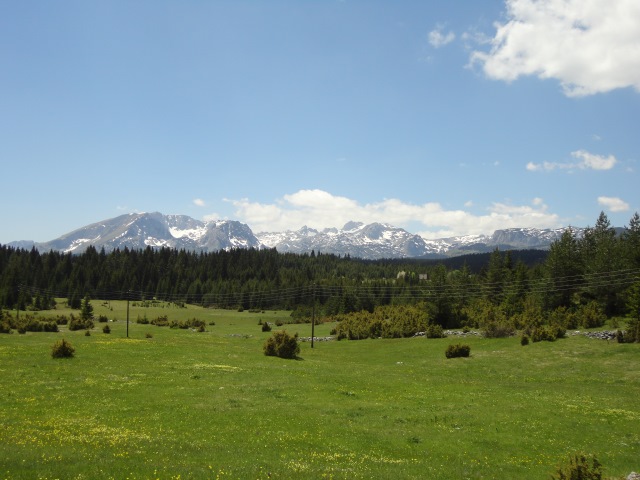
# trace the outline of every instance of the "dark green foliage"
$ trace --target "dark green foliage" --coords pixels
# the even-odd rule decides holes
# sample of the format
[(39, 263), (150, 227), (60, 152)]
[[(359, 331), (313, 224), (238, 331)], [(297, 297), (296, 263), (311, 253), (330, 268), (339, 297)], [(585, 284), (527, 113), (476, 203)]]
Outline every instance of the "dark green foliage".
[(300, 350), (297, 339), (299, 334), (291, 335), (282, 329), (273, 333), (271, 337), (265, 342), (263, 349), (266, 356), (276, 356), (281, 358), (290, 359), (296, 358)]
[(73, 357), (75, 352), (75, 348), (71, 346), (72, 345), (63, 338), (55, 343), (52, 347), (51, 356), (54, 358), (68, 358)]
[(262, 323), (262, 327), (261, 328), (262, 332), (270, 332), (272, 328), (271, 327), (269, 323), (265, 321), (265, 322)]
[(569, 464), (557, 469), (556, 475), (552, 476), (552, 480), (602, 480), (602, 466), (595, 456), (589, 458), (582, 454), (577, 454), (569, 458)]
[(151, 333), (147, 332), (145, 335), (145, 339), (146, 338), (150, 339), (154, 337), (153, 336)]
[(80, 318), (85, 321), (90, 320), (93, 318), (93, 307), (90, 302), (90, 298), (87, 294), (87, 296), (85, 296), (82, 302), (81, 312), (80, 314)]
[(445, 354), (446, 358), (469, 357), (470, 353), (470, 346), (461, 344), (452, 344), (447, 347)]
[(102, 330), (104, 334), (109, 334), (111, 333), (111, 329), (110, 329), (109, 325), (105, 325)]
[(87, 336), (91, 336), (91, 332), (90, 330), (86, 330), (84, 335)]
[(8, 321), (4, 321), (0, 322), (0, 333), (4, 333), (7, 334), (11, 333), (11, 327)]
[(99, 315), (98, 318), (98, 322), (100, 323), (104, 323), (108, 322), (108, 318), (104, 315)]
[(525, 346), (529, 344), (529, 337), (526, 335), (522, 335), (520, 342), (522, 346)]
[(146, 312), (141, 318), (139, 314), (137, 317), (136, 322), (138, 324), (149, 324), (149, 321), (147, 317)]

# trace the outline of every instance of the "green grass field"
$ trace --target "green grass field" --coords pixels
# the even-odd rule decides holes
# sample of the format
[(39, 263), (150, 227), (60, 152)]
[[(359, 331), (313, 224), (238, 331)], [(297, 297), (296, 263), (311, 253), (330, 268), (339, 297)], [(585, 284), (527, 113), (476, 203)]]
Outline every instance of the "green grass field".
[[(0, 478), (49, 479), (145, 479), (212, 478), (235, 479), (300, 478), (540, 479), (548, 477), (576, 451), (595, 455), (603, 463), (606, 478), (620, 478), (640, 469), (640, 346), (576, 337), (521, 346), (518, 339), (464, 339), (471, 347), (471, 358), (446, 360), (444, 350), (457, 338), (347, 341), (302, 343), (299, 361), (263, 356), (262, 345), (271, 334), (262, 332), (257, 320), (289, 320), (288, 312), (253, 313), (187, 308), (130, 307), (129, 335), (126, 339), (126, 303), (93, 301), (94, 313), (117, 318), (107, 335), (99, 322), (88, 338), (83, 331), (0, 335)], [(171, 319), (197, 318), (216, 322), (203, 333), (134, 323), (145, 314), (150, 319), (166, 314)], [(51, 345), (63, 337), (77, 349), (73, 359), (51, 359)], [(290, 332), (310, 336), (311, 324), (284, 326)], [(327, 335), (333, 325), (316, 325), (316, 335)]]

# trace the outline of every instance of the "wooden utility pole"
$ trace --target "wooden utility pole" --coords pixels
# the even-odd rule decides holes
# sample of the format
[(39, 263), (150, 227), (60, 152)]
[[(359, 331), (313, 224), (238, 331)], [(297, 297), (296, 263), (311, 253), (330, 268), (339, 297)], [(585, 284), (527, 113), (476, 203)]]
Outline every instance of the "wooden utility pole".
[(129, 298), (130, 296), (128, 291), (127, 294), (127, 304), (126, 323), (126, 336), (128, 339), (129, 335)]
[(312, 318), (311, 339), (311, 348), (314, 348), (314, 337), (315, 317), (315, 311), (316, 295), (316, 291), (315, 282), (313, 285), (313, 295), (312, 314)]

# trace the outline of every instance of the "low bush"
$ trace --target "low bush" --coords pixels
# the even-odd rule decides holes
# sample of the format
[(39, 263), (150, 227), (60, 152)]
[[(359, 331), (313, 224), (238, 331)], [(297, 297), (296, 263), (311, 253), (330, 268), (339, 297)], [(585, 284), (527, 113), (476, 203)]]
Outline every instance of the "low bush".
[(99, 315), (98, 318), (98, 322), (100, 323), (104, 323), (108, 322), (108, 318), (104, 315)]
[(72, 317), (68, 324), (68, 329), (71, 331), (86, 329), (90, 329), (94, 328), (94, 323), (91, 319), (85, 320), (78, 318)]
[(86, 330), (84, 335), (87, 336), (91, 336), (91, 334), (90, 330)]
[(291, 335), (283, 330), (274, 332), (272, 336), (265, 342), (263, 349), (266, 356), (276, 356), (281, 358), (292, 359), (296, 359), (300, 349), (297, 339), (299, 334)]
[(11, 332), (11, 328), (9, 323), (4, 321), (0, 323), (0, 333), (10, 334)]
[(469, 357), (470, 353), (470, 346), (461, 344), (452, 344), (447, 347), (445, 354), (446, 358)]
[(577, 454), (570, 458), (569, 464), (557, 469), (557, 474), (551, 477), (555, 480), (602, 480), (602, 466), (595, 456), (590, 458), (582, 454)]
[(54, 358), (69, 358), (73, 357), (75, 352), (75, 348), (68, 342), (63, 339), (55, 343), (52, 347), (51, 356)]
[(265, 321), (262, 325), (261, 328), (262, 332), (270, 332), (272, 328), (269, 323)]
[(166, 315), (161, 315), (163, 316), (159, 316), (156, 318), (151, 320), (150, 323), (156, 326), (160, 326), (160, 327), (164, 326), (168, 326), (169, 324), (168, 316)]
[(111, 332), (111, 330), (109, 326), (107, 325), (105, 325), (102, 330), (104, 334), (110, 334)]
[(496, 321), (492, 321), (486, 323), (482, 331), (484, 338), (504, 338), (512, 336), (515, 334), (515, 330), (513, 326), (503, 321), (500, 322)]
[(147, 339), (153, 338), (153, 335), (151, 333), (147, 332), (145, 335), (145, 338), (149, 338)]
[(446, 334), (445, 334), (442, 326), (438, 324), (430, 324), (427, 329), (426, 332), (426, 337), (429, 338), (446, 338)]
[(526, 335), (522, 335), (520, 342), (522, 346), (525, 346), (529, 344), (529, 337)]

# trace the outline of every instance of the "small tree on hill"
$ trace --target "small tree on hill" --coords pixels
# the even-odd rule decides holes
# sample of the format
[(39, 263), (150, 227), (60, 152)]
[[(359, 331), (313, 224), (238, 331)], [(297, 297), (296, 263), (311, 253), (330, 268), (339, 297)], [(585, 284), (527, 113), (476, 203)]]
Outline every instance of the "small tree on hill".
[(81, 316), (82, 320), (89, 320), (93, 318), (93, 307), (90, 302), (90, 298), (87, 294), (87, 296), (85, 296), (82, 302), (81, 312)]

